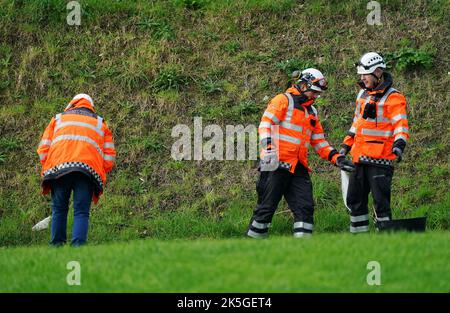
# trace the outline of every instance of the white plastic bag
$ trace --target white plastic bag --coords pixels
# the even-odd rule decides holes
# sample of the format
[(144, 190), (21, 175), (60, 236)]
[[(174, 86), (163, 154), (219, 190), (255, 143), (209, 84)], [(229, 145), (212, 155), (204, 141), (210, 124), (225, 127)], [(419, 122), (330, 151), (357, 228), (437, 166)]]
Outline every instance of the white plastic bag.
[(341, 170), (341, 187), (343, 199), (345, 205), (349, 211), (351, 210), (348, 207), (346, 202), (348, 189), (350, 173), (349, 173), (345, 171)]
[(32, 228), (33, 231), (39, 231), (48, 228), (51, 221), (51, 216), (49, 216), (39, 222), (35, 225)]

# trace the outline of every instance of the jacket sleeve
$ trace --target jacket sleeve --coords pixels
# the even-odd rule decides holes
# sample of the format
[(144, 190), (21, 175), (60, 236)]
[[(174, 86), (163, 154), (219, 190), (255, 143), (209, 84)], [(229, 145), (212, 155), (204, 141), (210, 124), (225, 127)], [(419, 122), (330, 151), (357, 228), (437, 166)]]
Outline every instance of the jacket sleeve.
[(113, 137), (111, 132), (106, 123), (104, 121), (105, 132), (103, 149), (104, 157), (104, 168), (106, 173), (109, 173), (113, 168), (115, 164), (116, 154)]
[(391, 120), (393, 126), (393, 130), (394, 142), (397, 142), (399, 140), (403, 140), (405, 145), (409, 138), (409, 129), (406, 108), (406, 101), (405, 97), (401, 94), (397, 93), (394, 93), (388, 97), (390, 105), (388, 111), (388, 116)]
[(50, 148), (53, 139), (54, 133), (55, 122), (55, 118), (52, 118), (52, 119), (46, 128), (44, 132), (38, 147), (37, 151), (41, 164), (44, 165), (47, 159), (48, 152)]
[(273, 132), (272, 125), (278, 125), (284, 120), (286, 113), (288, 105), (288, 101), (285, 95), (281, 94), (273, 98), (269, 103), (261, 119), (258, 129), (260, 144), (263, 149), (269, 149), (273, 148), (274, 144), (273, 137)]
[(321, 125), (319, 117), (317, 116), (316, 124), (315, 125), (311, 137), (311, 145), (316, 152), (322, 159), (330, 161), (332, 164), (336, 164), (336, 160), (339, 155), (336, 149), (332, 147), (326, 139), (322, 125)]

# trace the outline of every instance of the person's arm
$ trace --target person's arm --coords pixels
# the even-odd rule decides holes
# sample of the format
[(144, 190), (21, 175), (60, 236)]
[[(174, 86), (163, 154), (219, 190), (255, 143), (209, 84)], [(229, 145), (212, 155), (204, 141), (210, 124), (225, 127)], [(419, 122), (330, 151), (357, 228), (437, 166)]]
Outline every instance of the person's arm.
[(54, 134), (55, 120), (53, 117), (52, 119), (46, 128), (44, 132), (38, 147), (37, 150), (41, 164), (44, 165), (47, 159), (48, 152), (50, 148)]
[(113, 168), (115, 164), (116, 155), (116, 151), (115, 148), (112, 134), (106, 123), (104, 122), (105, 131), (104, 132), (105, 136), (104, 137), (104, 143), (103, 147), (104, 159), (104, 168), (106, 173), (110, 172)]
[(273, 98), (269, 103), (261, 119), (258, 129), (259, 136), (260, 142), (262, 149), (267, 150), (276, 149), (272, 132), (272, 126), (281, 124), (280, 123), (284, 120), (286, 113), (288, 105), (288, 101), (285, 95), (280, 94)]
[(325, 138), (325, 134), (318, 115), (316, 121), (311, 138), (311, 145), (318, 155), (323, 159), (329, 161), (333, 164), (336, 164), (336, 160), (339, 154), (335, 148), (333, 148)]
[(399, 161), (400, 161), (408, 140), (409, 140), (409, 129), (406, 108), (406, 100), (404, 96), (398, 93), (394, 93), (389, 96), (389, 101), (391, 104), (389, 107), (388, 114), (394, 129), (393, 134), (394, 138), (394, 142), (392, 152), (397, 155)]

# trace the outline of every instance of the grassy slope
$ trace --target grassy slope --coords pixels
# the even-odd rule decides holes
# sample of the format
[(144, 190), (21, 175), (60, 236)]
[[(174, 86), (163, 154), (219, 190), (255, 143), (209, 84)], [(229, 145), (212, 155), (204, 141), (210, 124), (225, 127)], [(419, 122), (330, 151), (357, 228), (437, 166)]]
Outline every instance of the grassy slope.
[[(426, 234), (421, 234), (371, 235), (354, 236), (350, 235), (324, 234), (301, 240), (283, 237), (275, 237), (262, 241), (244, 239), (175, 241), (145, 240), (96, 246), (89, 246), (78, 249), (50, 249), (46, 247), (12, 248), (0, 248), (0, 291), (43, 292), (450, 292), (449, 232), (431, 232)], [(69, 272), (65, 265), (70, 261), (79, 261), (81, 268), (81, 286), (68, 286), (65, 279)], [(365, 281), (370, 270), (366, 268), (369, 261), (379, 261), (381, 269), (381, 286), (369, 286)]]
[[(404, 47), (422, 48), (436, 53), (433, 70), (393, 71), (396, 87), (405, 93), (408, 100), (412, 139), (403, 162), (396, 170), (393, 195), (394, 215), (398, 217), (428, 214), (430, 229), (447, 229), (449, 222), (449, 195), (448, 58), (447, 32), (449, 23), (444, 1), (382, 1), (383, 27), (366, 25), (366, 4), (359, 1), (308, 1), (306, 5), (292, 1), (198, 1), (200, 8), (186, 5), (190, 1), (83, 1), (82, 25), (78, 28), (66, 26), (65, 0), (14, 1), (0, 0), (0, 202), (0, 245), (37, 244), (48, 241), (48, 232), (33, 234), (30, 227), (50, 212), (50, 202), (39, 194), (39, 163), (35, 150), (42, 132), (51, 116), (61, 111), (70, 97), (79, 92), (90, 93), (94, 98), (100, 114), (105, 117), (114, 133), (118, 155), (117, 168), (111, 176), (103, 198), (94, 210), (90, 235), (91, 243), (148, 237), (169, 238), (225, 237), (241, 235), (255, 202), (254, 182), (257, 174), (252, 162), (175, 162), (170, 158), (171, 128), (178, 123), (192, 124), (192, 116), (203, 116), (204, 123), (256, 125), (266, 105), (265, 96), (270, 97), (284, 89), (287, 71), (304, 66), (317, 66), (330, 80), (330, 90), (321, 99), (318, 107), (330, 141), (337, 146), (348, 128), (353, 110), (356, 78), (352, 64), (366, 50), (394, 52)], [(339, 191), (339, 173), (331, 166), (312, 155), (313, 179), (317, 209), (317, 231), (346, 231), (348, 222)], [(283, 213), (277, 216), (274, 233), (290, 233), (291, 225), (289, 214)]]

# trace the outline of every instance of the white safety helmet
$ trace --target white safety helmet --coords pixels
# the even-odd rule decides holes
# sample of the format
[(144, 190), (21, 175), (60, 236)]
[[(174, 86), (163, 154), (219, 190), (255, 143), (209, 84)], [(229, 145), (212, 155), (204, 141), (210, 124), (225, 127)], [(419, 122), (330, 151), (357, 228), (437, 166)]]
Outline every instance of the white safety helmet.
[(77, 94), (72, 100), (71, 102), (75, 100), (81, 99), (85, 99), (89, 101), (92, 106), (94, 106), (94, 103), (92, 99), (89, 95), (85, 94)]
[(365, 54), (360, 58), (360, 59), (355, 65), (357, 68), (357, 73), (360, 74), (371, 74), (378, 68), (386, 68), (386, 65), (383, 58), (377, 53), (375, 52), (369, 52)]
[(299, 71), (294, 71), (292, 75), (296, 80), (296, 83), (306, 83), (307, 88), (306, 91), (316, 91), (321, 92), (327, 89), (327, 80), (326, 82), (324, 75), (318, 70), (313, 68), (309, 68), (304, 70), (300, 73)]

